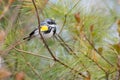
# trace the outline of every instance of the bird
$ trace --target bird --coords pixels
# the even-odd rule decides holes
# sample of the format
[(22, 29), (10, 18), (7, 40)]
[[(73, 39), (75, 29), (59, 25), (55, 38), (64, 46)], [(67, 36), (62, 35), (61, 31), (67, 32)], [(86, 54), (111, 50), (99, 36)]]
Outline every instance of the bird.
[(40, 22), (40, 27), (38, 30), (38, 27), (33, 30), (27, 37), (23, 38), (23, 40), (27, 40), (28, 41), (35, 37), (41, 38), (40, 33), (39, 35), (39, 29), (41, 33), (44, 39), (46, 39), (50, 38), (56, 34), (56, 31), (57, 25), (55, 21), (56, 20), (50, 19), (45, 19), (45, 20)]

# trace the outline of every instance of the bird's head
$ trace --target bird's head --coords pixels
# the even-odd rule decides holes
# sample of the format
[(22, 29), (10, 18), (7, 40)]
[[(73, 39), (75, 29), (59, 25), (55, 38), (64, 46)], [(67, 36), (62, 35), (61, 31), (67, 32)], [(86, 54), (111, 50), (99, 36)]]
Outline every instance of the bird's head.
[(45, 32), (54, 31), (52, 32), (56, 33), (56, 29), (57, 25), (55, 21), (56, 20), (50, 19), (46, 19), (42, 22), (41, 31)]

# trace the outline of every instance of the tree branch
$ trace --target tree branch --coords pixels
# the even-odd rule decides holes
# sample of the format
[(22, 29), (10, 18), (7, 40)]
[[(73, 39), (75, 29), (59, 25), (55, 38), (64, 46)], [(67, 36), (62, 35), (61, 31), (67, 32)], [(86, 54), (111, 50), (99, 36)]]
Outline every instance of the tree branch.
[(25, 51), (14, 47), (14, 48), (16, 51), (21, 52), (35, 56), (47, 59), (52, 60), (54, 59), (43, 55), (36, 54), (31, 52)]
[(52, 57), (53, 57), (54, 61), (55, 61), (61, 64), (67, 68), (70, 68), (68, 69), (72, 70), (76, 72), (84, 78), (86, 78), (86, 76), (81, 73), (73, 68), (72, 68), (58, 59), (55, 57), (47, 44), (44, 38), (41, 33), (40, 28), (39, 30), (40, 26), (40, 18), (39, 17), (37, 8), (35, 3), (34, 0), (32, 0), (33, 4), (35, 8), (36, 14), (38, 20), (38, 24), (39, 34), (46, 48)]
[(35, 3), (34, 0), (32, 0), (33, 4), (35, 8), (36, 14), (38, 20), (38, 24), (39, 34), (46, 48), (49, 52), (50, 54), (54, 59), (55, 60), (56, 60), (55, 56), (53, 54), (47, 44), (44, 38), (41, 33), (40, 28), (40, 18), (39, 17), (37, 8)]

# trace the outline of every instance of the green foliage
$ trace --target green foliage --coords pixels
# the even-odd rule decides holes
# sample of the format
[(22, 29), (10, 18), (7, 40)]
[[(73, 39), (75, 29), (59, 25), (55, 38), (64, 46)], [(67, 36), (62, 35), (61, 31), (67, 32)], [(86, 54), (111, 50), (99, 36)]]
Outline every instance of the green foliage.
[[(58, 30), (59, 29), (61, 29), (62, 25), (64, 24), (65, 16), (66, 15), (67, 15), (65, 24), (63, 28), (62, 33), (59, 34), (65, 42), (64, 45), (66, 44), (68, 45), (66, 46), (71, 48), (73, 52), (69, 51), (65, 51), (67, 50), (61, 45), (62, 41), (59, 41), (54, 38), (53, 38), (46, 40), (47, 43), (56, 58), (63, 62), (65, 64), (62, 64), (58, 61), (53, 59), (47, 50), (42, 41), (37, 38), (32, 40), (23, 42), (9, 50), (6, 56), (5, 57), (5, 62), (8, 69), (12, 72), (13, 76), (18, 72), (22, 71), (26, 74), (25, 79), (29, 78), (31, 80), (40, 80), (40, 78), (43, 80), (84, 80), (86, 79), (79, 74), (79, 72), (86, 76), (91, 77), (91, 79), (87, 79), (85, 80), (107, 80), (107, 78), (109, 78), (111, 80), (115, 79), (118, 65), (118, 58), (120, 48), (119, 45), (119, 38), (115, 39), (116, 38), (111, 35), (112, 34), (111, 25), (115, 24), (115, 20), (116, 21), (114, 17), (116, 14), (106, 14), (102, 14), (96, 11), (96, 13), (88, 12), (88, 14), (87, 15), (84, 11), (85, 7), (81, 7), (82, 1), (74, 0), (51, 0), (47, 2), (47, 0), (43, 1), (37, 0), (35, 0), (36, 2), (37, 7), (39, 11), (40, 19), (43, 20), (46, 18), (54, 18), (57, 22), (59, 26)], [(5, 51), (14, 44), (18, 42), (19, 41), (23, 41), (22, 39), (28, 35), (34, 28), (38, 26), (36, 14), (32, 1), (26, 0), (22, 1), (14, 1), (14, 2), (9, 9), (7, 13), (1, 20), (0, 25), (1, 29), (5, 29), (7, 34), (4, 43), (3, 47), (3, 51)], [(77, 22), (75, 18), (75, 14), (77, 13), (80, 12), (78, 19), (79, 17), (81, 22)], [(17, 6), (21, 6), (18, 11), (18, 14), (14, 13), (14, 10)], [(0, 14), (2, 14), (2, 10), (1, 8), (4, 8), (4, 3), (1, 3), (0, 4), (2, 4), (0, 9)], [(17, 15), (16, 19), (12, 23), (13, 18), (15, 18), (11, 16), (13, 15), (15, 14)], [(35, 56), (36, 54), (39, 55), (45, 56), (46, 57)], [(93, 30), (91, 30), (91, 25), (93, 25)], [(23, 51), (16, 50), (15, 48), (22, 50)], [(58, 34), (60, 30), (56, 31)], [(109, 62), (105, 61), (106, 58)], [(28, 65), (29, 62), (32, 66)], [(111, 43), (108, 43), (110, 39)], [(108, 77), (105, 75), (107, 74), (109, 75)], [(11, 80), (14, 80), (12, 76)], [(67, 65), (68, 67), (64, 66)], [(116, 33), (118, 33), (117, 30)], [(117, 26), (119, 25), (118, 23)]]

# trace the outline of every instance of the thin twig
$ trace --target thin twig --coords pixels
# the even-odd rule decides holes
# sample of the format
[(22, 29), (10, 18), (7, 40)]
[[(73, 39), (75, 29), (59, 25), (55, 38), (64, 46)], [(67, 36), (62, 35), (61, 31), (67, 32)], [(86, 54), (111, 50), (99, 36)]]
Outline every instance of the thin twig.
[(68, 49), (64, 44), (64, 43), (59, 40), (56, 35), (55, 38), (58, 42), (61, 42), (60, 43), (64, 48), (67, 52), (71, 54), (71, 53)]
[(84, 36), (85, 38), (94, 50), (95, 52), (99, 54), (99, 56), (103, 59), (109, 64), (113, 67), (114, 65), (110, 62), (103, 56), (101, 54), (90, 41), (86, 36), (87, 35)]
[(64, 16), (64, 20), (61, 30), (60, 28), (60, 32), (58, 33), (59, 35), (62, 31), (66, 23), (67, 17), (71, 11), (75, 8), (80, 1), (81, 0), (78, 0), (75, 4)]
[(58, 36), (62, 43), (60, 44), (63, 45), (64, 48), (68, 50), (67, 51), (71, 54), (72, 54), (77, 58), (79, 58), (70, 46), (67, 44), (65, 42), (61, 37), (58, 33), (57, 37)]
[(106, 71), (103, 67), (102, 69), (102, 66), (97, 63), (97, 62), (92, 59), (90, 59), (92, 58), (86, 55), (83, 56), (85, 56), (97, 65), (102, 71), (106, 73)]
[(72, 70), (80, 75), (84, 78), (88, 78), (80, 72), (78, 71), (73, 68), (72, 68), (61, 61), (57, 59), (56, 61), (61, 64), (67, 68), (70, 68), (68, 69)]
[(64, 21), (59, 33), (58, 33), (59, 35), (62, 31), (66, 23), (67, 15), (69, 14), (65, 14), (64, 19)]
[(68, 14), (78, 5), (81, 0), (78, 0), (73, 7), (69, 10), (67, 14)]
[(25, 40), (23, 41), (19, 40), (17, 41), (12, 44), (5, 50), (0, 53), (0, 55), (4, 56), (8, 54), (9, 50), (10, 51), (16, 46), (23, 43), (24, 42), (25, 42)]
[(106, 80), (109, 80), (109, 74), (111, 73), (109, 73), (99, 64), (90, 57), (89, 56), (84, 54), (85, 58), (86, 57), (96, 64), (98, 67), (99, 68), (105, 73)]
[(54, 59), (43, 55), (36, 54), (31, 52), (25, 51), (14, 47), (15, 50), (21, 52), (35, 56), (47, 59), (52, 60)]
[(35, 69), (31, 64), (32, 63), (28, 62), (27, 65), (30, 66), (34, 73), (38, 76), (40, 80), (42, 80), (41, 76)]
[[(68, 46), (68, 49), (72, 52), (74, 51), (69, 47), (70, 46), (66, 44), (64, 40), (63, 40), (59, 34), (56, 36), (58, 36), (60, 40), (64, 43), (67, 48)], [(75, 52), (74, 55), (76, 55)]]
[(109, 80), (109, 73), (107, 72), (106, 71), (105, 76), (106, 80)]

